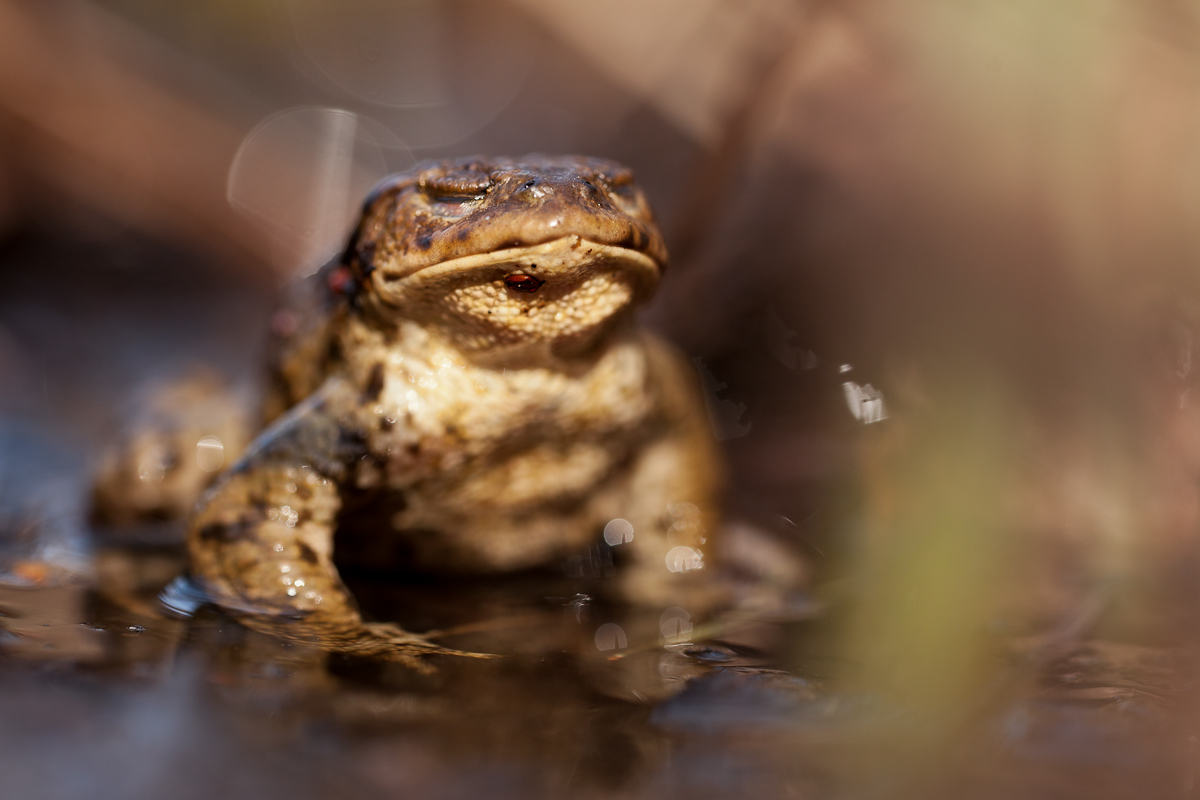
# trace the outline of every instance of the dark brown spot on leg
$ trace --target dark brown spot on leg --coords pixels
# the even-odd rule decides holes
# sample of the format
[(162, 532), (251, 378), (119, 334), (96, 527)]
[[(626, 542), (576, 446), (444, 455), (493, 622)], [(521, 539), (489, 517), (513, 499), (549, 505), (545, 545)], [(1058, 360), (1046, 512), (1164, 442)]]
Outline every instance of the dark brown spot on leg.
[(375, 363), (371, 370), (369, 378), (363, 394), (365, 400), (372, 402), (377, 401), (382, 391), (384, 384), (384, 378), (383, 365), (380, 363)]
[(225, 538), (224, 533), (225, 526), (219, 523), (214, 522), (206, 525), (199, 529), (197, 534), (200, 539), (207, 542), (220, 541)]
[(211, 542), (234, 542), (248, 538), (263, 520), (261, 513), (254, 513), (241, 515), (235, 522), (227, 524), (216, 522), (210, 523), (202, 527), (197, 534), (202, 541)]
[(324, 359), (326, 364), (330, 364), (339, 362), (343, 360), (343, 354), (340, 341), (336, 336), (330, 338), (327, 344), (326, 351)]
[(319, 558), (313, 549), (307, 544), (303, 542), (297, 542), (298, 558), (307, 563), (316, 565), (319, 561)]

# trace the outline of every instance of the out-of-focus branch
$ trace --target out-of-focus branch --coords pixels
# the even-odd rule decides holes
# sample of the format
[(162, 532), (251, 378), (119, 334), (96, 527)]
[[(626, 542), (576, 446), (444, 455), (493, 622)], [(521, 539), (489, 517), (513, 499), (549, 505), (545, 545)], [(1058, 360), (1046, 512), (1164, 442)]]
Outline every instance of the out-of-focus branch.
[(597, 3), (579, 0), (513, 0), (515, 4), (547, 26), (618, 85), (655, 110), (705, 147), (718, 145), (731, 113), (735, 113), (747, 88), (757, 82), (762, 51), (772, 52), (782, 27), (783, 39), (804, 13), (793, 0), (659, 0), (653, 3), (625, 0)]
[(756, 125), (761, 124), (761, 114), (765, 106), (778, 98), (790, 59), (804, 41), (808, 30), (803, 17), (798, 17), (777, 36), (780, 41), (760, 55), (737, 102), (724, 119), (721, 133), (711, 150), (703, 151), (690, 173), (691, 177), (681, 192), (682, 199), (670, 232), (675, 262), (686, 263), (702, 243), (707, 232), (713, 230), (715, 220), (726, 210), (724, 201), (731, 193), (730, 186), (747, 151)]
[(6, 129), (5, 160), (20, 175), (17, 185), (30, 190), (49, 189), (120, 223), (154, 235), (180, 239), (213, 253), (232, 269), (256, 271), (266, 278), (270, 273), (270, 243), (260, 231), (234, 213), (225, 199), (226, 173), (242, 137), (242, 125), (221, 109), (207, 108), (172, 91), (164, 82), (118, 57), (132, 46), (136, 33), (96, 24), (98, 10), (72, 3), (43, 4), (21, 0), (0, 0), (0, 127)]

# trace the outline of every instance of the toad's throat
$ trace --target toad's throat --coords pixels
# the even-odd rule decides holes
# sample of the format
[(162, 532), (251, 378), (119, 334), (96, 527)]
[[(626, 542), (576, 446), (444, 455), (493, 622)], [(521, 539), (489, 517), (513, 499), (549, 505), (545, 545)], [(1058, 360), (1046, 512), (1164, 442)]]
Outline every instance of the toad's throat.
[(625, 274), (633, 287), (637, 301), (644, 301), (652, 293), (661, 276), (661, 268), (655, 260), (640, 251), (618, 246), (594, 243), (575, 234), (541, 244), (509, 248), (451, 259), (405, 274), (397, 274), (382, 266), (372, 276), (379, 294), (390, 302), (399, 303), (424, 295), (437, 294), (441, 290), (470, 281), (502, 280), (517, 273), (542, 281), (577, 283), (600, 270), (616, 270)]

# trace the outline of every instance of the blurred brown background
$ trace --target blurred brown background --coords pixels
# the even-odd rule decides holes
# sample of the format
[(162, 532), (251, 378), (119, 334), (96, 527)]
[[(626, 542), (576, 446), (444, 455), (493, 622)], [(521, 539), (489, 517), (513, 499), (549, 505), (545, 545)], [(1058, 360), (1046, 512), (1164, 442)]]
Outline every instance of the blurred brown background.
[[(659, 211), (674, 261), (647, 320), (698, 361), (732, 471), (731, 516), (803, 549), (814, 563), (814, 596), (841, 610), (830, 647), (855, 666), (839, 678), (910, 703), (921, 723), (928, 755), (1006, 702), (1053, 692), (1072, 701), (1153, 702), (1163, 796), (1192, 796), (1197, 757), (1191, 684), (1200, 582), (1200, 430), (1194, 349), (1200, 318), (1200, 6), (1180, 0), (905, 0), (676, 0), (588, 2), (541, 0), (197, 0), (183, 5), (134, 0), (0, 0), (0, 427), (10, 488), (61, 471), (80, 477), (143, 384), (205, 362), (252, 382), (266, 320), (280, 286), (336, 254), (362, 196), (376, 179), (426, 158), (473, 153), (586, 153), (631, 165)], [(1109, 671), (1073, 696), (1064, 664), (1085, 648)], [(1120, 664), (1173, 663), (1155, 674)], [(997, 648), (1017, 658), (1015, 669), (997, 666)], [(979, 770), (999, 782), (1004, 761)]]

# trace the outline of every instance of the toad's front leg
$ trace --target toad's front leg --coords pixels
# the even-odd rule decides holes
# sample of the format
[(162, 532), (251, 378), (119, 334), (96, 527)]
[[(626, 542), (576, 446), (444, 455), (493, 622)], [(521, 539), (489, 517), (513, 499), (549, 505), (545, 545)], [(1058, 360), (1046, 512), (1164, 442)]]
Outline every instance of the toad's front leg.
[(286, 637), (308, 640), (328, 649), (384, 655), (414, 662), (414, 655), (451, 652), (389, 623), (364, 623), (332, 560), (332, 539), (340, 502), (339, 485), (347, 476), (347, 467), (365, 452), (353, 419), (357, 393), (341, 381), (331, 380), (322, 390), (284, 416), (253, 443), (244, 458), (203, 497), (189, 526), (188, 547), (193, 577), (215, 601), (252, 627)]

